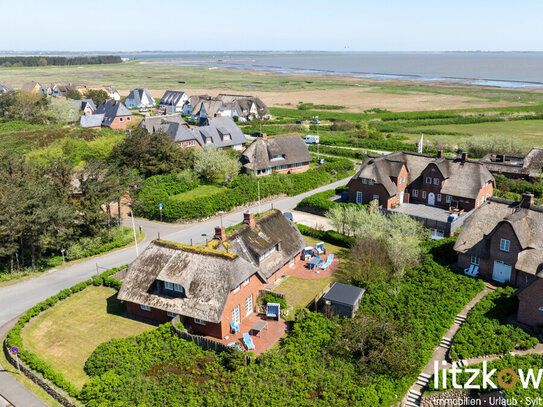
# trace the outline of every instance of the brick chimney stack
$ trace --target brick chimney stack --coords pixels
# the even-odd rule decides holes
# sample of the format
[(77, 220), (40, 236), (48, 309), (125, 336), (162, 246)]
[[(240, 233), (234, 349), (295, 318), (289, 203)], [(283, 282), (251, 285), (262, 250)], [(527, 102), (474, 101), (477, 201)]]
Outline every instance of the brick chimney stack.
[(532, 193), (526, 192), (522, 194), (521, 207), (524, 208), (529, 209), (533, 204), (534, 206), (534, 196)]
[(268, 138), (267, 139), (267, 134), (266, 133), (262, 133), (262, 140), (267, 140)]
[(243, 223), (249, 225), (250, 228), (254, 228), (256, 225), (253, 213), (248, 211), (244, 213), (244, 218)]
[(443, 150), (440, 148), (437, 153), (437, 158), (442, 158), (443, 156)]
[(221, 242), (225, 242), (226, 240), (225, 228), (223, 227), (215, 227), (215, 238), (219, 240)]
[(461, 163), (464, 164), (468, 158), (468, 153), (466, 152), (462, 152), (461, 157)]

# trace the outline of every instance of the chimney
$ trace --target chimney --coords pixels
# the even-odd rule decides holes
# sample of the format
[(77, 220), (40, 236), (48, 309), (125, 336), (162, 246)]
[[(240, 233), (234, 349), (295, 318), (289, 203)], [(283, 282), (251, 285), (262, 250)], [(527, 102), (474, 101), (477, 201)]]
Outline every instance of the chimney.
[(226, 241), (225, 227), (215, 227), (215, 238), (222, 242)]
[(505, 162), (505, 155), (503, 154), (498, 154), (496, 157), (496, 161), (499, 162)]
[(462, 152), (461, 157), (461, 162), (463, 165), (466, 161), (468, 157), (468, 153), (466, 152)]
[(440, 148), (437, 153), (437, 158), (442, 158), (443, 156), (443, 150)]
[(267, 134), (266, 133), (262, 133), (262, 140), (267, 140)]
[(244, 213), (244, 218), (243, 223), (249, 225), (250, 228), (254, 228), (256, 225), (254, 218), (253, 213), (248, 211)]
[(533, 204), (534, 206), (534, 196), (533, 194), (528, 192), (524, 192), (522, 195), (521, 206), (523, 208), (529, 209)]

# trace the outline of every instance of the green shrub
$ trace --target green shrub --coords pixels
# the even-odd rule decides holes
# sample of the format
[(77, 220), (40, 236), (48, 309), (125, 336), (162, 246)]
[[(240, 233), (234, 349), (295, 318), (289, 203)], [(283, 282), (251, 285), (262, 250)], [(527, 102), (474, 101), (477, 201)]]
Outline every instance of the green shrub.
[(355, 238), (350, 236), (343, 235), (332, 230), (324, 231), (318, 230), (301, 224), (297, 224), (298, 229), (301, 234), (318, 239), (331, 244), (337, 246), (348, 248), (355, 242)]
[(286, 310), (288, 309), (286, 300), (282, 298), (276, 297), (271, 294), (267, 294), (264, 298), (263, 300), (265, 305), (267, 305), (269, 303), (279, 303), (281, 308), (281, 310)]
[(201, 218), (211, 216), (222, 210), (223, 211), (258, 200), (258, 190), (260, 190), (260, 198), (264, 198), (285, 193), (289, 196), (294, 196), (320, 186), (346, 177), (352, 174), (354, 166), (350, 160), (340, 159), (322, 165), (315, 169), (311, 169), (303, 173), (293, 174), (275, 174), (265, 177), (257, 177), (246, 175), (238, 175), (227, 188), (211, 196), (183, 201), (171, 199), (165, 190), (157, 188), (152, 190), (152, 194), (147, 191), (139, 194), (134, 203), (134, 212), (149, 218), (157, 218), (159, 214), (158, 203), (162, 202), (164, 206), (162, 213), (163, 217), (168, 220)]
[(453, 359), (463, 359), (494, 354), (504, 354), (517, 348), (528, 349), (539, 343), (537, 338), (531, 336), (520, 328), (505, 323), (508, 317), (514, 314), (518, 308), (518, 300), (513, 295), (516, 290), (512, 287), (500, 288), (490, 293), (480, 301), (468, 314), (466, 320), (454, 338), (451, 353)]

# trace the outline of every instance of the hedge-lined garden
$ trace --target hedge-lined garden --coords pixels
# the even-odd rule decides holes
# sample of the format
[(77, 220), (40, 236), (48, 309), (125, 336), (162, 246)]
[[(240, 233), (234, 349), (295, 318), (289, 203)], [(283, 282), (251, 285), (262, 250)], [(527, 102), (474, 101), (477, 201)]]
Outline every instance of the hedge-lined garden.
[(79, 395), (79, 390), (67, 379), (60, 373), (56, 371), (46, 362), (41, 359), (35, 354), (25, 349), (23, 345), (22, 330), (29, 321), (44, 311), (52, 307), (59, 302), (83, 290), (91, 285), (111, 287), (119, 290), (121, 285), (120, 280), (109, 277), (125, 267), (120, 268), (113, 268), (64, 290), (42, 302), (38, 303), (21, 316), (15, 325), (8, 333), (6, 337), (6, 342), (8, 347), (17, 347), (19, 350), (18, 357), (29, 367), (34, 371), (39, 373), (46, 379), (53, 383), (72, 397), (77, 398)]
[(352, 320), (327, 319), (322, 314), (303, 312), (297, 315), (296, 322), (281, 346), (261, 355), (248, 366), (241, 362), (242, 354), (234, 352), (217, 356), (176, 338), (169, 325), (128, 339), (112, 340), (98, 347), (86, 363), (86, 371), (93, 379), (82, 388), (81, 399), (87, 406), (118, 405), (215, 405), (219, 406), (264, 405), (389, 406), (398, 402), (416, 377), (451, 324), (457, 312), (483, 288), (483, 282), (452, 272), (436, 263), (429, 255), (422, 266), (407, 271), (406, 277), (388, 282), (368, 285), (357, 317)]
[(295, 174), (275, 174), (265, 177), (257, 177), (246, 175), (240, 175), (235, 178), (232, 183), (219, 192), (203, 199), (199, 198), (183, 201), (171, 199), (177, 189), (172, 190), (165, 181), (155, 181), (151, 184), (146, 183), (134, 203), (134, 210), (137, 215), (155, 219), (159, 217), (159, 203), (163, 203), (162, 215), (165, 220), (192, 219), (211, 216), (220, 211), (226, 211), (238, 206), (257, 201), (259, 188), (261, 199), (271, 196), (285, 193), (289, 196), (294, 196), (318, 187), (347, 177), (353, 173), (354, 166), (352, 162), (346, 159), (338, 159), (324, 164), (315, 169), (311, 169), (303, 173)]
[(362, 207), (354, 203), (342, 202), (336, 202), (329, 199), (341, 194), (348, 189), (345, 187), (339, 187), (341, 188), (332, 189), (317, 193), (314, 194), (305, 198), (298, 203), (297, 208), (299, 210), (304, 210), (312, 212), (316, 212), (321, 214), (325, 213), (331, 209), (337, 207)]
[(453, 359), (457, 360), (481, 356), (497, 354), (503, 354), (518, 348), (523, 350), (531, 348), (539, 342), (537, 338), (530, 335), (521, 329), (505, 322), (512, 315), (518, 310), (518, 300), (513, 295), (516, 290), (512, 287), (500, 288), (484, 297), (469, 313), (465, 322), (455, 336), (451, 350), (451, 355)]

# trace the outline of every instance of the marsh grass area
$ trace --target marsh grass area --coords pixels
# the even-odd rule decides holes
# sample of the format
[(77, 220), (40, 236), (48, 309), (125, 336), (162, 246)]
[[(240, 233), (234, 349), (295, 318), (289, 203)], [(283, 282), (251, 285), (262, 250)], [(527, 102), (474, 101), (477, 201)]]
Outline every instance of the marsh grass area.
[(124, 317), (125, 306), (116, 299), (116, 292), (112, 288), (91, 286), (70, 297), (32, 319), (24, 329), (22, 334), (25, 348), (36, 354), (77, 387), (81, 388), (89, 379), (83, 368), (87, 359), (95, 348), (101, 343), (111, 339), (135, 335), (154, 328), (155, 326)]
[(171, 196), (171, 198), (180, 201), (185, 201), (197, 198), (209, 197), (223, 190), (223, 188), (217, 186), (211, 185), (200, 185), (194, 189)]

